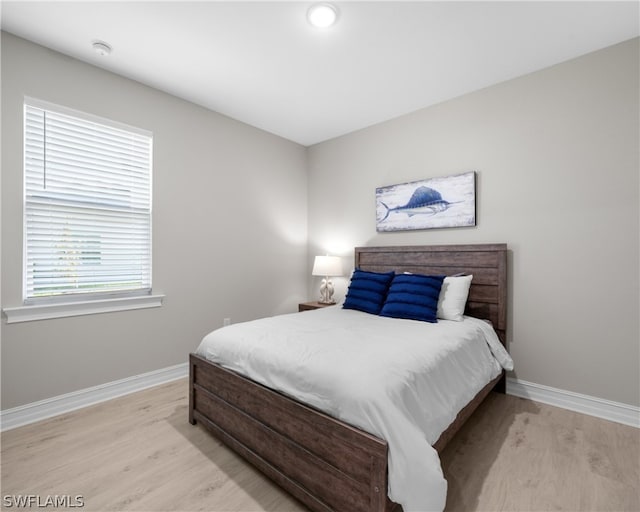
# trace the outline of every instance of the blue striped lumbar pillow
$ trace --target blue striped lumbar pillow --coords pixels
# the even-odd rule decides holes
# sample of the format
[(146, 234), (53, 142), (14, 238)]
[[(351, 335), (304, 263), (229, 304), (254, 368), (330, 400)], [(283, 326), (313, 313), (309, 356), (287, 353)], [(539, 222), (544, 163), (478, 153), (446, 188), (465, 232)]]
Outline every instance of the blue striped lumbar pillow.
[(364, 271), (357, 269), (353, 273), (343, 306), (346, 309), (352, 309), (374, 314), (379, 314), (386, 297), (389, 286), (394, 276), (394, 272), (380, 273)]
[(398, 274), (393, 278), (384, 304), (380, 313), (381, 316), (417, 320), (435, 323), (437, 319), (438, 300), (443, 281), (445, 276), (431, 276), (416, 274)]

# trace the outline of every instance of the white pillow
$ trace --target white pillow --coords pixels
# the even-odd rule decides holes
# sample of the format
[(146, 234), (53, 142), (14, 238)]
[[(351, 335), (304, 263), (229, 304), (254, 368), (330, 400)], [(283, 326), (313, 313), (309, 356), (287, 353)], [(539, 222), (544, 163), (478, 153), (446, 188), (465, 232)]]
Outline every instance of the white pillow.
[(447, 320), (462, 321), (471, 282), (473, 275), (467, 275), (465, 276), (448, 276), (444, 279), (439, 296), (437, 311), (437, 318)]

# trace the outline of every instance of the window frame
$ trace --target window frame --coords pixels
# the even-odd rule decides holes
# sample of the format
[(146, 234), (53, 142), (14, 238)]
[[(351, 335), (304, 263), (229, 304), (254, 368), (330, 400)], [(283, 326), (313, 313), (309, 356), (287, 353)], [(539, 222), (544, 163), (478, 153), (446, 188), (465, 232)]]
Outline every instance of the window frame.
[[(8, 323), (124, 310), (161, 306), (164, 295), (153, 293), (153, 142), (153, 132), (116, 121), (52, 103), (24, 95), (23, 108), (22, 147), (23, 154), (22, 171), (22, 221), (23, 225), (22, 270), (22, 306), (3, 309)], [(137, 289), (108, 291), (100, 290), (93, 292), (71, 293), (38, 297), (27, 297), (28, 270), (27, 265), (27, 163), (26, 154), (27, 106), (53, 112), (148, 137), (149, 149), (148, 245), (149, 257), (148, 266), (149, 287)]]

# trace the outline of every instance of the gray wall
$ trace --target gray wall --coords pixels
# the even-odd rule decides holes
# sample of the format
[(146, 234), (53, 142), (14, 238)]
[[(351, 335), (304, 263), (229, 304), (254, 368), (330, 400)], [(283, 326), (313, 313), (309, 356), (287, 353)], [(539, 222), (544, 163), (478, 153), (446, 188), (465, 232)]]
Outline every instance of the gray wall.
[[(519, 379), (639, 406), (639, 271), (638, 39), (309, 148), (305, 148), (163, 93), (3, 33), (2, 38), (2, 306), (21, 304), (22, 214), (22, 103), (24, 94), (154, 131), (154, 291), (167, 294), (163, 308), (6, 325), (2, 323), (2, 410), (11, 407), (184, 362), (203, 335), (231, 316), (234, 322), (296, 310), (297, 302), (316, 297), (320, 281), (308, 277), (314, 254), (343, 254), (346, 268), (351, 267), (353, 246), (368, 245), (508, 242), (510, 249), (510, 346)], [(478, 171), (478, 226), (474, 228), (377, 234), (375, 230), (375, 187), (460, 172)], [(338, 297), (344, 294), (347, 278), (336, 278)]]
[[(346, 269), (352, 267), (352, 247), (359, 245), (427, 244), (507, 242), (510, 249), (509, 347), (515, 361), (515, 376), (522, 380), (639, 406), (639, 180), (639, 45), (637, 39), (507, 82), (311, 147), (308, 153), (309, 185), (309, 259), (326, 251), (344, 255)], [(458, 173), (477, 170), (477, 228), (468, 228), (377, 234), (375, 227), (375, 187)], [(344, 293), (346, 279), (337, 280), (338, 295)]]
[(2, 39), (2, 306), (21, 306), (22, 218), (22, 109), (24, 94), (146, 129), (154, 133), (153, 218), (153, 291), (166, 294), (164, 307), (158, 308), (7, 325), (2, 321), (2, 409), (4, 409), (184, 362), (204, 334), (221, 325), (224, 317), (230, 317), (234, 322), (297, 310), (297, 303), (307, 297), (307, 203), (306, 148), (147, 87), (4, 33)]

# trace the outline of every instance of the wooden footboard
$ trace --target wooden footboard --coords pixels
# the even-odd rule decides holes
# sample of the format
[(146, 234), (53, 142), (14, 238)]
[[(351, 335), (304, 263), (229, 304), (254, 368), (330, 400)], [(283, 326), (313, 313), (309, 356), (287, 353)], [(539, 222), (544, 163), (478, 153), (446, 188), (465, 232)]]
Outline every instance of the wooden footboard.
[[(312, 510), (322, 512), (352, 511), (357, 512), (391, 512), (402, 508), (387, 498), (387, 445), (385, 441), (208, 361), (195, 354), (190, 354), (190, 381), (189, 420), (193, 425), (198, 421), (222, 441)], [(500, 380), (501, 375), (484, 387), (461, 412), (433, 446), (440, 452)]]
[(358, 429), (207, 361), (194, 354), (190, 354), (190, 396), (189, 421), (193, 424), (199, 422), (211, 431), (221, 440), (314, 511), (384, 512), (393, 508), (387, 501), (387, 443)]

